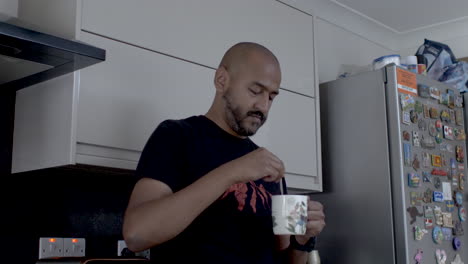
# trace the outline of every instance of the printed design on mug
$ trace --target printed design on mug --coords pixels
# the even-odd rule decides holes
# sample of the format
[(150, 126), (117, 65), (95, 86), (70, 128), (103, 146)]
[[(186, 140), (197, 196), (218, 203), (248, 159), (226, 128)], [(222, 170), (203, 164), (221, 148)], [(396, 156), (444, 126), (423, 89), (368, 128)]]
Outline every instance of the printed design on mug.
[(257, 185), (252, 181), (246, 183), (240, 183), (232, 185), (231, 187), (227, 189), (220, 199), (224, 199), (232, 192), (238, 203), (237, 210), (242, 211), (246, 205), (246, 201), (248, 198), (248, 192), (250, 188), (252, 190), (250, 199), (249, 199), (248, 203), (251, 207), (255, 214), (257, 210), (257, 196), (261, 201), (262, 205), (267, 209), (271, 208), (271, 205), (269, 203), (272, 195), (266, 190), (262, 184)]
[[(307, 204), (303, 201), (297, 201), (292, 197), (288, 197), (286, 201), (287, 207), (291, 209), (287, 218), (287, 222), (284, 222), (286, 228), (289, 232), (299, 234), (303, 234), (306, 232), (307, 216)], [(275, 217), (273, 217), (273, 227), (277, 226)]]

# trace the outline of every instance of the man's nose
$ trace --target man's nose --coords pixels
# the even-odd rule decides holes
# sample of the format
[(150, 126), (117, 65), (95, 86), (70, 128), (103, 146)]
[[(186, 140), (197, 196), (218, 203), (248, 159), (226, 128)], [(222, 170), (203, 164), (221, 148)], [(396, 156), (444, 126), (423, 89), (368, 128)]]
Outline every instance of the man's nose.
[(271, 101), (269, 100), (269, 96), (267, 93), (265, 96), (265, 94), (261, 96), (256, 103), (256, 108), (261, 111), (264, 115), (268, 112), (271, 105)]

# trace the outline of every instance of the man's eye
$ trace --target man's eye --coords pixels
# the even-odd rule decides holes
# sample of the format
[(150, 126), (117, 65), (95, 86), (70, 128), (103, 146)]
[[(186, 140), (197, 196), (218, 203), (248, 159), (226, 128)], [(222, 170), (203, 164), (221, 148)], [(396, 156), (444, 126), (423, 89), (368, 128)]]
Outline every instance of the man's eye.
[(249, 90), (255, 95), (257, 95), (261, 93), (262, 92), (257, 90), (251, 89)]

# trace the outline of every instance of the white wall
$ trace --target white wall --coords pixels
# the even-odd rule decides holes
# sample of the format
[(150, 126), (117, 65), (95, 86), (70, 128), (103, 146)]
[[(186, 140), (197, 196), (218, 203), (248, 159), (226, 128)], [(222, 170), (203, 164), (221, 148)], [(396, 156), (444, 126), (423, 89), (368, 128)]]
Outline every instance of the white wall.
[(0, 0), (0, 14), (1, 14), (13, 17), (17, 17), (18, 11), (18, 0)]

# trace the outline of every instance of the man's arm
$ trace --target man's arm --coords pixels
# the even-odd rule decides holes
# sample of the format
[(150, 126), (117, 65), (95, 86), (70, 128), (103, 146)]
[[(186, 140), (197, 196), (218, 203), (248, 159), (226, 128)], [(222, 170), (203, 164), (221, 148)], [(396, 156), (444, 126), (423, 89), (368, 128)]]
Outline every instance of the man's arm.
[(262, 147), (244, 156), (222, 165), (208, 173), (187, 187), (175, 193), (165, 183), (147, 178), (143, 178), (137, 182), (132, 193), (124, 218), (123, 229), (123, 235), (129, 249), (136, 252), (143, 250), (170, 240), (180, 233), (200, 214), (219, 197), (232, 185), (236, 183), (244, 183), (262, 178), (267, 181), (277, 181), (284, 176), (284, 165), (275, 155)]

